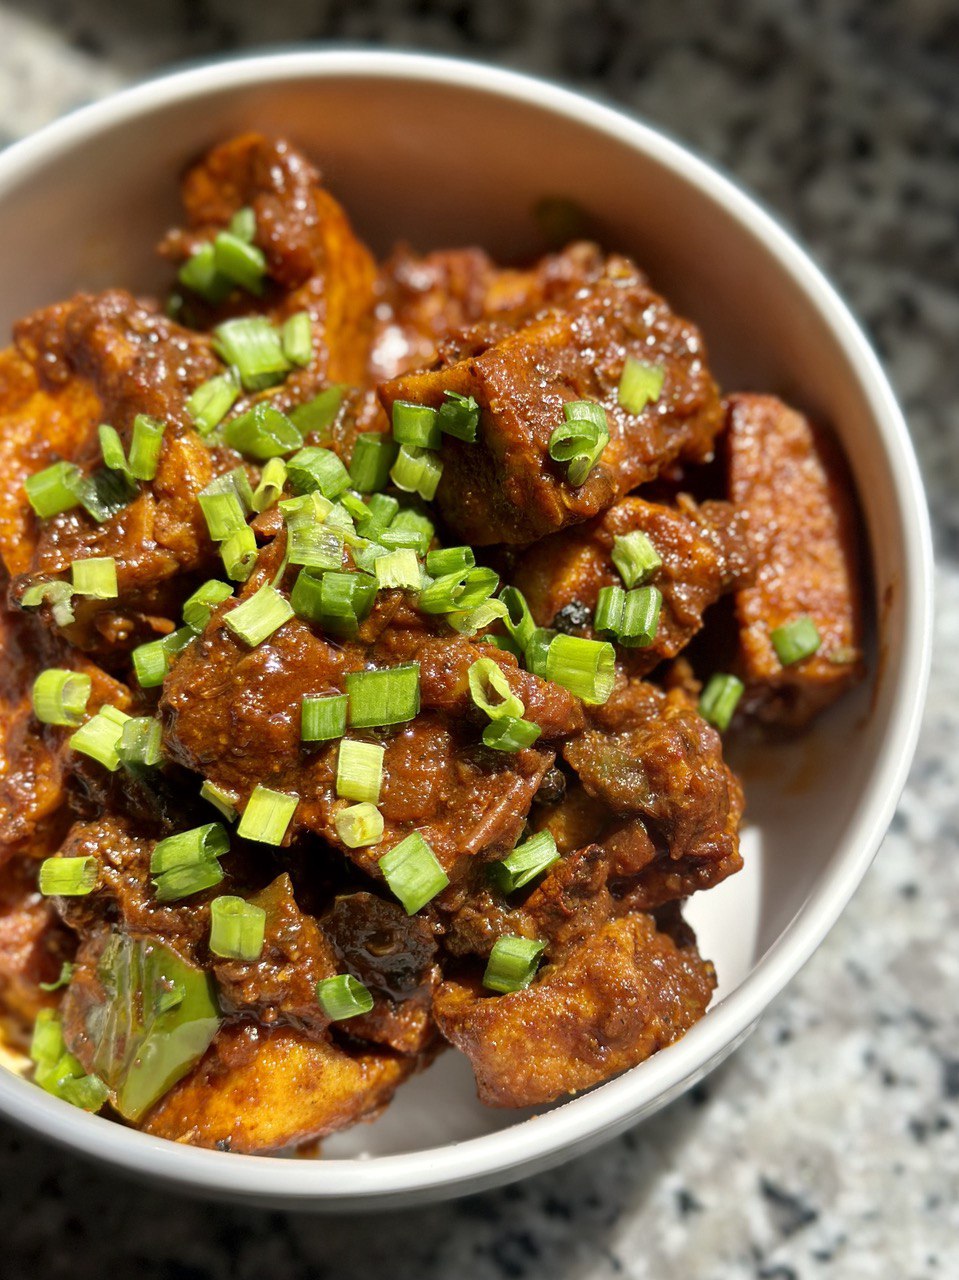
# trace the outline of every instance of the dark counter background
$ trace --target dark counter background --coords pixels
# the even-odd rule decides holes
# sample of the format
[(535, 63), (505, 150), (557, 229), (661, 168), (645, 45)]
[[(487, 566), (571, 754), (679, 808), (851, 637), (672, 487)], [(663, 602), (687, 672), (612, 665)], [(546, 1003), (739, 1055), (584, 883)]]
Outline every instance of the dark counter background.
[(8, 1280), (127, 1280), (354, 1280), (544, 1279), (761, 1280), (932, 1280), (959, 1276), (959, 941), (959, 770), (955, 748), (959, 724), (959, 501), (959, 5), (953, 0), (802, 2), (750, 0), (537, 0), (409, 0), (405, 2), (157, 0), (150, 5), (109, 0), (5, 0), (0, 3), (0, 138), (11, 140), (81, 102), (170, 63), (247, 48), (303, 41), (374, 44), (463, 54), (547, 75), (617, 100), (723, 165), (793, 227), (859, 312), (890, 370), (913, 431), (928, 482), (939, 547), (937, 656), (923, 737), (910, 783), (878, 860), (836, 930), (737, 1056), (668, 1111), (592, 1155), (518, 1186), (432, 1209), (338, 1221), (204, 1205), (139, 1187), (7, 1126), (0, 1127), (0, 1273)]

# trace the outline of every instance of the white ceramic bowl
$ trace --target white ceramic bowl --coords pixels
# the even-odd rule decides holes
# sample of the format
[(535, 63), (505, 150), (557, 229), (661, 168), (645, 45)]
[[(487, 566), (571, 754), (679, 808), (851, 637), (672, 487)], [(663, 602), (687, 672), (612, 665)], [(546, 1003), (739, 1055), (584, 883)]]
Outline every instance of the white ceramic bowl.
[(292, 1207), (390, 1207), (478, 1190), (562, 1160), (611, 1136), (675, 1098), (731, 1052), (825, 936), (860, 881), (887, 829), (914, 750), (926, 683), (931, 609), (931, 551), (923, 493), (907, 432), (886, 379), (854, 319), (809, 258), (761, 208), (717, 172), (656, 131), (597, 103), (543, 82), (483, 66), (432, 57), (371, 52), (303, 52), (219, 63), (159, 79), (82, 110), (8, 149), (0, 158), (0, 330), (31, 309), (77, 290), (119, 285), (148, 289), (162, 278), (150, 250), (177, 215), (176, 177), (186, 161), (223, 136), (251, 127), (284, 134), (307, 146), (364, 236), (381, 252), (402, 237), (422, 248), (477, 243), (508, 259), (541, 249), (530, 208), (544, 194), (575, 195), (589, 207), (607, 244), (634, 254), (674, 304), (702, 325), (719, 378), (727, 389), (773, 390), (833, 424), (847, 452), (862, 501), (873, 561), (878, 642), (873, 677), (795, 746), (736, 761), (746, 777), (745, 872), (690, 903), (704, 953), (715, 959), (722, 984), (714, 1008), (682, 1041), (617, 1079), (539, 1115), (519, 1115), (480, 1108), (466, 1062), (453, 1052), (403, 1088), (382, 1119), (330, 1140), (316, 1161), (231, 1155), (168, 1143), (75, 1110), (0, 1069), (0, 1107), (8, 1116), (76, 1150), (194, 1192)]

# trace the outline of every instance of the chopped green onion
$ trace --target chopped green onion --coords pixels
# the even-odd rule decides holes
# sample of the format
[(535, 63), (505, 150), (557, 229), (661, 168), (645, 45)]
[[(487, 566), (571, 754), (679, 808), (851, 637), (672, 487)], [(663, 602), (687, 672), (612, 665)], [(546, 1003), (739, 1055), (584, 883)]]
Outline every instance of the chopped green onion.
[(517, 992), (529, 986), (536, 974), (541, 953), (545, 950), (546, 942), (514, 936), (504, 936), (497, 939), (493, 946), (482, 982), (487, 989), (503, 993)]
[(209, 949), (216, 956), (250, 963), (258, 960), (262, 952), (265, 937), (266, 911), (261, 907), (240, 897), (231, 895), (220, 895), (210, 902), (210, 924)]
[(162, 875), (172, 870), (187, 866), (195, 866), (217, 859), (227, 853), (230, 847), (229, 834), (220, 823), (212, 822), (171, 836), (157, 842), (151, 855), (149, 870), (154, 875)]
[(246, 516), (241, 499), (233, 487), (225, 491), (220, 485), (215, 491), (211, 491), (212, 486), (208, 485), (197, 497), (205, 519), (211, 540), (221, 542), (232, 534), (246, 525)]
[(549, 648), (553, 640), (558, 633), (551, 629), (536, 627), (530, 634), (524, 649), (524, 659), (527, 670), (541, 678), (546, 678), (546, 667)]
[(231, 631), (251, 647), (255, 647), (265, 640), (294, 616), (294, 610), (289, 600), (271, 585), (265, 584), (252, 595), (224, 615), (224, 621)]
[(280, 457), (274, 457), (267, 461), (262, 471), (260, 480), (254, 492), (252, 505), (255, 512), (261, 513), (272, 507), (279, 499), (283, 491), (287, 477), (287, 470), (285, 462)]
[(507, 614), (503, 621), (507, 630), (521, 651), (525, 651), (534, 633), (536, 626), (527, 602), (521, 591), (513, 586), (505, 586), (498, 596), (506, 607)]
[(375, 804), (379, 800), (382, 783), (384, 749), (381, 745), (362, 740), (343, 738), (339, 744), (336, 779), (336, 794), (342, 798)]
[(258, 557), (258, 549), (254, 532), (250, 526), (245, 525), (229, 535), (221, 544), (220, 551), (227, 577), (233, 582), (244, 582), (250, 577)]
[(296, 525), (288, 530), (288, 563), (295, 566), (305, 567), (315, 570), (338, 570), (342, 569), (344, 544), (342, 540), (334, 530), (323, 525)]
[(504, 893), (510, 893), (525, 886), (557, 862), (560, 857), (554, 837), (547, 831), (540, 831), (519, 845), (501, 862), (490, 864), (491, 875)]
[(98, 875), (98, 865), (96, 857), (67, 857), (55, 856), (44, 859), (40, 864), (38, 883), (40, 893), (46, 896), (81, 896), (89, 894), (96, 886)]
[(410, 549), (399, 549), (380, 556), (374, 561), (374, 570), (378, 585), (382, 589), (419, 589), (421, 582), (420, 566), (415, 552)]
[(420, 555), (424, 555), (429, 545), (429, 536), (423, 531), (407, 527), (391, 527), (376, 531), (377, 542), (387, 550), (410, 549)]
[(178, 273), (179, 282), (199, 295), (212, 305), (216, 305), (224, 300), (231, 290), (230, 283), (216, 270), (214, 246), (212, 242), (206, 242), (198, 247), (180, 267)]
[(182, 612), (184, 623), (196, 634), (200, 634), (208, 625), (212, 611), (222, 603), (233, 595), (233, 589), (226, 583), (212, 578), (198, 588), (184, 603)]
[(377, 590), (375, 579), (365, 574), (348, 572), (325, 572), (319, 579), (309, 570), (304, 569), (298, 576), (291, 594), (291, 603), (297, 616), (314, 623), (330, 633), (337, 635), (354, 635), (359, 623), (369, 611)]
[(319, 981), (316, 986), (316, 996), (322, 1010), (331, 1021), (341, 1021), (369, 1012), (373, 1007), (373, 997), (364, 984), (351, 975), (342, 974)]
[(411, 445), (403, 444), (390, 471), (390, 476), (397, 488), (407, 492), (416, 492), (427, 502), (434, 498), (442, 474), (443, 464), (436, 453)]
[(414, 718), (420, 711), (420, 667), (418, 661), (387, 668), (351, 673), (346, 676), (346, 688), (349, 699), (350, 724), (356, 728), (379, 727), (406, 722)]
[(163, 637), (160, 642), (168, 655), (172, 657), (177, 656), (184, 651), (189, 644), (195, 639), (195, 634), (189, 626), (183, 626)]
[(436, 858), (431, 846), (418, 831), (414, 831), (386, 853), (379, 861), (378, 866), (392, 892), (402, 904), (408, 915), (412, 915), (430, 901), (449, 884), (449, 879)]
[[(500, 600), (487, 600), (471, 609), (461, 612), (457, 611), (446, 615), (446, 619), (450, 626), (459, 633), (468, 636), (474, 636), (478, 631), (507, 616), (506, 606)], [(507, 637), (497, 637), (504, 642), (500, 647), (513, 649), (512, 640)]]
[(46, 992), (53, 992), (68, 986), (72, 978), (75, 968), (75, 963), (70, 961), (64, 961), (61, 966), (60, 974), (56, 980), (52, 982), (42, 982), (38, 983), (39, 988)]
[(821, 644), (821, 635), (813, 619), (806, 614), (771, 631), (771, 640), (780, 663), (784, 666), (793, 665), (808, 658), (817, 652)]
[(344, 384), (335, 384), (327, 388), (312, 400), (291, 410), (290, 416), (303, 435), (318, 435), (323, 443), (328, 438), (330, 428), (338, 416), (347, 388)]
[(217, 326), (213, 333), (213, 348), (227, 365), (237, 368), (244, 389), (252, 391), (261, 390), (282, 381), (291, 366), (283, 352), (280, 334), (267, 319), (257, 316), (231, 319)]
[(130, 717), (115, 708), (107, 706), (102, 708), (71, 736), (69, 744), (72, 749), (90, 757), (113, 773), (119, 768), (120, 760), (118, 749), (124, 725)]
[(545, 674), (547, 679), (568, 689), (587, 703), (601, 705), (609, 699), (615, 680), (615, 651), (609, 642), (558, 634), (551, 641), (546, 655)]
[(618, 635), (619, 643), (627, 647), (649, 647), (654, 641), (657, 634), (662, 603), (662, 593), (654, 586), (645, 586), (626, 592), (622, 618)]
[[(96, 1075), (87, 1075), (78, 1059), (66, 1050), (59, 1013), (51, 1009), (41, 1009), (36, 1018), (30, 1050), (30, 1056), (35, 1066), (34, 1078), (36, 1083), (47, 1092), (84, 1110), (95, 1112), (101, 1108), (109, 1093), (106, 1085)], [(49, 984), (41, 984), (41, 988), (52, 989)]]
[(414, 530), (425, 535), (431, 541), (435, 532), (434, 524), (428, 515), (409, 506), (398, 511), (394, 517), (391, 526), (392, 528)]
[(365, 502), (356, 493), (346, 492), (339, 497), (337, 507), (343, 507), (357, 525), (364, 525), (370, 522), (372, 518)]
[(397, 515), (399, 511), (399, 502), (395, 497), (375, 491), (367, 500), (367, 507), (375, 524), (386, 528)]
[(352, 849), (374, 846), (381, 841), (384, 829), (384, 819), (375, 804), (365, 802), (355, 804), (337, 812), (334, 817), (334, 825), (337, 835), (344, 845)]
[(162, 725), (156, 718), (148, 716), (131, 718), (123, 725), (120, 739), (117, 745), (117, 752), (122, 762), (127, 765), (154, 767), (162, 762)]
[(171, 868), (154, 879), (154, 888), (156, 899), (161, 902), (177, 901), (214, 887), (222, 881), (224, 874), (220, 865), (214, 858), (194, 864), (187, 864)]
[(294, 815), (299, 797), (275, 791), (258, 784), (250, 797), (241, 817), (237, 830), (240, 837), (276, 846), (281, 845)]
[(418, 601), (420, 609), (428, 613), (445, 613), (471, 609), (484, 602), (493, 593), (500, 579), (494, 570), (480, 566), (461, 573), (453, 573), (438, 579), (421, 590)]
[(575, 401), (564, 403), (564, 423), (556, 427), (551, 434), (548, 449), (550, 457), (555, 461), (568, 462), (567, 477), (570, 484), (577, 486), (583, 484), (608, 443), (609, 437), (605, 410), (601, 405), (587, 401)]
[(357, 436), (349, 469), (349, 476), (353, 488), (362, 493), (374, 493), (384, 488), (388, 481), (390, 469), (395, 461), (397, 450), (396, 443), (386, 435), (378, 432), (364, 432)]
[(234, 236), (247, 243), (252, 243), (256, 233), (256, 222), (254, 210), (250, 207), (244, 205), (230, 219), (228, 230)]
[(426, 557), (426, 568), (428, 573), (435, 578), (439, 578), (454, 574), (462, 576), (469, 570), (475, 567), (475, 554), (472, 548), (468, 546), (456, 546), (430, 551)]
[(394, 439), (399, 443), (413, 446), (422, 449), (437, 449), (442, 441), (437, 410), (424, 405), (398, 400), (392, 405), (392, 429)]
[(131, 654), (135, 674), (140, 687), (146, 689), (160, 686), (169, 670), (169, 652), (162, 639), (158, 639), (137, 646)]
[(200, 787), (200, 796), (214, 806), (228, 821), (232, 822), (236, 820), (238, 816), (237, 804), (238, 798), (236, 793), (229, 791), (206, 779)]
[(262, 462), (292, 453), (302, 445), (302, 433), (290, 418), (266, 401), (260, 401), (245, 413), (228, 421), (224, 428), (224, 438), (229, 445), (243, 455)]
[(593, 621), (593, 630), (604, 639), (611, 640), (617, 638), (622, 624), (626, 595), (624, 589), (618, 586), (606, 586), (599, 590)]
[(318, 490), (323, 496), (332, 501), (337, 498), (349, 488), (350, 476), (340, 458), (330, 450), (319, 446), (304, 447), (287, 461), (288, 480), (295, 493), (304, 494)]
[(59, 668), (49, 668), (39, 674), (34, 682), (32, 692), (32, 703), (35, 716), (41, 723), (74, 727), (80, 724), (87, 705), (92, 686), (91, 676), (83, 673)]
[(301, 706), (301, 740), (305, 742), (320, 742), (341, 738), (346, 731), (348, 698), (346, 694), (337, 693), (318, 696), (308, 696), (303, 698)]
[(129, 457), (129, 470), (134, 479), (142, 481), (150, 481), (155, 478), (166, 424), (145, 414), (137, 414), (134, 421)]
[(99, 556), (71, 562), (72, 589), (75, 594), (97, 599), (115, 599), (118, 595), (116, 559), (111, 556)]
[(744, 690), (743, 682), (733, 675), (716, 673), (712, 676), (702, 693), (699, 700), (698, 709), (701, 716), (721, 732), (727, 729)]
[(240, 385), (237, 377), (231, 369), (226, 372), (209, 379), (196, 388), (186, 402), (185, 408), (201, 437), (208, 435), (220, 424), (234, 404), (240, 393)]
[(665, 370), (662, 365), (645, 363), (627, 355), (618, 387), (618, 403), (629, 412), (638, 415), (650, 403), (657, 401), (661, 394), (665, 379)]
[(334, 504), (317, 491), (308, 494), (282, 500), (278, 504), (280, 512), (288, 529), (325, 523), (334, 510)]
[(290, 316), (284, 323), (281, 330), (281, 341), (284, 354), (291, 364), (302, 367), (308, 366), (312, 358), (312, 322), (308, 311), (300, 311)]
[(493, 721), (485, 727), (482, 737), (483, 744), (491, 749), (512, 753), (532, 746), (540, 736), (542, 731), (538, 725), (524, 719), (504, 717)]
[(132, 475), (119, 434), (113, 426), (108, 424), (99, 424), (98, 429), (98, 436), (102, 455), (104, 463), (109, 469), (120, 472), (132, 480)]
[(646, 534), (639, 529), (626, 535), (615, 535), (612, 552), (612, 560), (628, 589), (646, 582), (662, 567), (662, 561)]
[(103, 469), (88, 477), (78, 476), (75, 482), (77, 495), (81, 504), (92, 518), (101, 523), (111, 518), (119, 511), (135, 496), (136, 488), (126, 475)]
[(77, 465), (64, 461), (59, 461), (24, 479), (24, 488), (33, 511), (41, 519), (53, 516), (79, 505), (78, 483), (83, 477)]
[(43, 581), (27, 587), (19, 600), (22, 608), (32, 608), (40, 606), (45, 602), (49, 603), (54, 621), (60, 627), (68, 626), (76, 620), (72, 605), (73, 593), (70, 584), (62, 581)]
[(262, 251), (255, 245), (227, 231), (218, 233), (214, 241), (214, 268), (223, 278), (256, 296), (262, 296), (264, 277), (266, 273), (266, 260)]
[(469, 443), (475, 442), (480, 418), (479, 405), (472, 396), (465, 396), (450, 390), (445, 392), (446, 402), (440, 407), (438, 421), (440, 430), (444, 433)]
[(523, 702), (512, 690), (503, 670), (495, 660), (483, 657), (473, 662), (468, 670), (468, 682), (473, 703), (492, 720), (523, 717), (525, 709)]

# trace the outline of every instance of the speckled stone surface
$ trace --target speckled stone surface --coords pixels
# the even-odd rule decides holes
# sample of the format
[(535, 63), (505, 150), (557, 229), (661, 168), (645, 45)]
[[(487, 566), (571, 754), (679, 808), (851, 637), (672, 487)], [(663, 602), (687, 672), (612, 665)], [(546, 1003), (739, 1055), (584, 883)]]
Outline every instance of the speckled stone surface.
[(954, 0), (536, 0), (290, 0), (266, 6), (255, 0), (4, 0), (0, 5), (0, 134), (17, 137), (71, 107), (165, 64), (249, 46), (321, 39), (460, 52), (550, 75), (617, 99), (730, 169), (792, 225), (856, 307), (888, 365), (914, 433), (927, 481), (938, 536), (938, 641), (929, 708), (909, 786), (879, 858), (839, 925), (743, 1049), (702, 1086), (657, 1118), (586, 1158), (507, 1190), (428, 1210), (340, 1222), (205, 1206), (132, 1186), (9, 1128), (0, 1127), (0, 1273), (8, 1280), (117, 1276), (119, 1280), (367, 1280), (605, 1279), (618, 1276), (656, 1280), (932, 1280), (959, 1277), (959, 661), (959, 252), (959, 11)]

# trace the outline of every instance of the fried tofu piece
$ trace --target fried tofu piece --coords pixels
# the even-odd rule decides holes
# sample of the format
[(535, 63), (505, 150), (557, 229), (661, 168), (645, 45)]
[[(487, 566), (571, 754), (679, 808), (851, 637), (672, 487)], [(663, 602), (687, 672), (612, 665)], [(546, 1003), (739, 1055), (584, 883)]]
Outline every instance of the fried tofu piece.
[[(439, 407), (448, 391), (475, 397), (482, 411), (476, 444), (445, 438), (441, 450), (444, 467), (436, 498), (446, 523), (459, 537), (472, 544), (525, 543), (597, 514), (640, 483), (653, 479), (674, 460), (706, 461), (712, 456), (713, 440), (722, 425), (722, 411), (698, 329), (672, 312), (631, 263), (610, 258), (605, 275), (516, 327), (503, 324), (465, 338), (458, 348), (445, 353), (439, 368), (396, 378), (378, 388), (388, 413), (397, 399)], [(550, 460), (548, 449), (552, 430), (564, 421), (563, 404), (578, 400), (597, 402), (605, 406), (611, 442), (581, 487), (568, 484), (565, 465)], [(628, 413), (618, 402), (618, 385), (627, 355), (662, 366), (665, 381), (660, 396), (638, 413)]]
[(751, 578), (752, 558), (748, 530), (739, 512), (727, 503), (707, 502), (700, 507), (687, 497), (678, 508), (671, 508), (629, 495), (595, 519), (540, 540), (517, 560), (510, 581), (524, 593), (538, 626), (558, 627), (579, 635), (592, 636), (591, 620), (601, 588), (623, 583), (611, 557), (616, 537), (639, 531), (646, 535), (663, 563), (648, 580), (662, 592), (663, 602), (656, 636), (650, 647), (621, 649), (620, 658), (632, 674), (644, 675), (662, 660), (675, 657), (702, 627), (704, 611), (735, 581)]
[[(160, 250), (177, 262), (227, 227), (234, 214), (244, 207), (252, 208), (256, 222), (255, 243), (264, 252), (271, 284), (263, 298), (262, 307), (278, 322), (303, 309), (312, 319), (313, 356), (309, 369), (293, 372), (282, 389), (278, 407), (300, 403), (330, 383), (364, 383), (373, 328), (373, 309), (376, 268), (369, 250), (358, 240), (342, 207), (321, 184), (320, 174), (304, 155), (287, 142), (248, 132), (211, 149), (183, 178), (182, 195), (187, 221), (186, 229), (169, 234)], [(193, 297), (190, 304), (210, 323), (239, 310), (257, 310), (261, 305), (250, 294), (233, 296), (220, 311), (207, 311)]]
[[(805, 417), (771, 395), (742, 394), (729, 399), (727, 440), (730, 498), (748, 512), (760, 567), (755, 583), (736, 592), (736, 609), (740, 630), (742, 674), (747, 686), (742, 708), (767, 723), (799, 728), (839, 697), (862, 673), (862, 580), (856, 500), (849, 473), (833, 441)], [(785, 667), (779, 662), (770, 633), (804, 615), (813, 619), (822, 640), (818, 652), (805, 660)]]
[(398, 1086), (416, 1070), (416, 1059), (374, 1051), (346, 1050), (330, 1040), (313, 1039), (291, 1026), (279, 1026), (272, 1030), (248, 1024), (223, 1026), (204, 1058), (153, 1107), (140, 1126), (148, 1133), (182, 1143), (248, 1153), (278, 1151), (316, 1140), (360, 1121), (371, 1119), (389, 1102)]
[(475, 982), (446, 981), (436, 993), (433, 1013), (442, 1034), (471, 1059), (480, 1100), (489, 1106), (512, 1107), (541, 1105), (604, 1081), (679, 1039), (704, 1014), (716, 983), (711, 964), (702, 961), (693, 945), (679, 946), (666, 934), (658, 931), (652, 915), (631, 914), (609, 922), (568, 950), (558, 962), (545, 966), (527, 989), (503, 995), (488, 993)]

